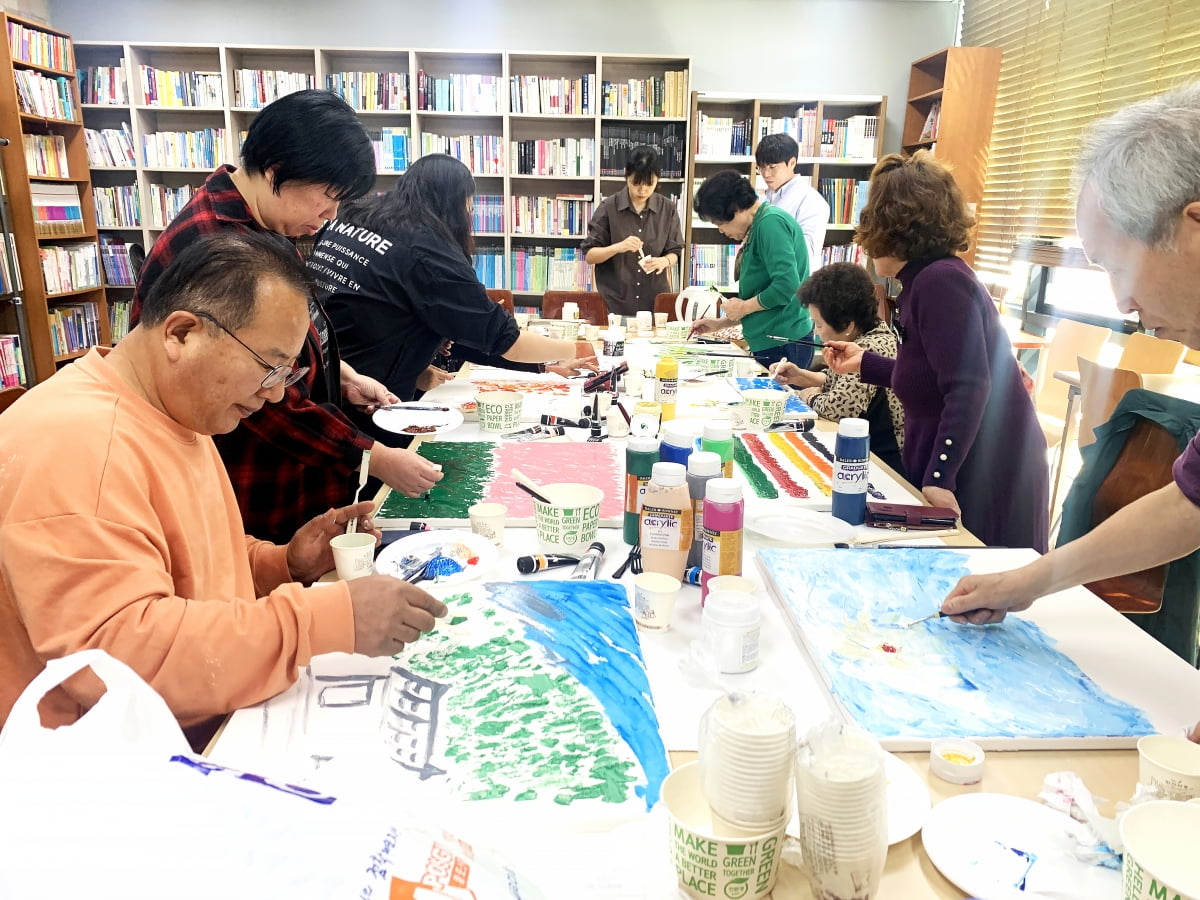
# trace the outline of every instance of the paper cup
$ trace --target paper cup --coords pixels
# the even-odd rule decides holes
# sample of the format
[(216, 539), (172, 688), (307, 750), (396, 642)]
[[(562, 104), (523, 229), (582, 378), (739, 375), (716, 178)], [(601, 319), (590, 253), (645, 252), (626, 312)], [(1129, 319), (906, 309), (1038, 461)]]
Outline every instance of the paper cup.
[(530, 325), (531, 315), (528, 313), (514, 313), (513, 315), (514, 319), (518, 325), (519, 329), (525, 329)]
[(501, 545), (503, 537), (507, 512), (507, 508), (504, 504), (496, 503), (479, 503), (468, 508), (468, 515), (472, 532), (486, 538), (496, 545)]
[(777, 879), (787, 818), (783, 817), (770, 827), (757, 831), (737, 829), (720, 822), (709, 806), (703, 794), (699, 762), (690, 762), (672, 771), (663, 782), (661, 795), (669, 816), (671, 855), (680, 886), (689, 896), (700, 898), (732, 898), (736, 900), (757, 900), (769, 894)]
[(369, 533), (357, 533), (337, 535), (329, 541), (333, 553), (336, 571), (339, 579), (348, 581), (374, 573), (374, 555), (376, 544), (376, 537)]
[(1196, 837), (1200, 832), (1200, 805), (1166, 801), (1154, 801), (1134, 806), (1121, 818), (1119, 831), (1125, 849), (1122, 868), (1124, 900), (1184, 900), (1200, 897), (1200, 857), (1196, 852)]
[(492, 391), (476, 394), (477, 412), (480, 429), (486, 432), (506, 432), (516, 430), (520, 424), (524, 394), (510, 391)]
[(667, 325), (669, 314), (666, 312), (653, 312), (655, 328), (661, 328)]
[(668, 575), (657, 573), (642, 573), (633, 578), (634, 594), (634, 617), (637, 626), (648, 631), (665, 631), (670, 629), (670, 621), (681, 585), (679, 580)]
[(600, 506), (604, 496), (603, 490), (589, 485), (571, 483), (545, 484), (541, 492), (552, 502), (533, 501), (536, 533), (542, 552), (548, 553), (580, 556), (595, 539), (598, 529)]
[(742, 392), (742, 397), (748, 411), (748, 421), (750, 428), (761, 429), (781, 418), (786, 401), (787, 395), (784, 391), (772, 389), (753, 389)]
[(1155, 790), (1161, 799), (1183, 801), (1200, 796), (1200, 746), (1184, 738), (1167, 735), (1151, 735), (1140, 738), (1137, 745), (1139, 756), (1139, 782)]
[(675, 322), (666, 322), (663, 327), (665, 332), (665, 336), (668, 340), (677, 341), (686, 341), (690, 332), (690, 322)]
[(579, 319), (579, 305), (573, 302), (565, 302), (561, 308), (561, 318), (565, 321), (574, 321)]

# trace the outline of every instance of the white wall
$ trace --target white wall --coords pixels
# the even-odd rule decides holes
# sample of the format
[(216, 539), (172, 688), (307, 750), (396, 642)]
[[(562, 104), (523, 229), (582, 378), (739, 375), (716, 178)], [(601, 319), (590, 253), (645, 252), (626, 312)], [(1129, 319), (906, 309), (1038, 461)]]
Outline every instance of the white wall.
[(50, 22), (50, 17), (48, 0), (9, 0), (0, 4), (0, 9), (20, 17), (37, 21)]
[(704, 91), (805, 94), (833, 93), (884, 94), (890, 99), (886, 147), (897, 148), (910, 62), (954, 42), (959, 3), (942, 0), (323, 0), (49, 0), (50, 22), (81, 40), (373, 46), (455, 49), (551, 50), (650, 53), (693, 57), (692, 88)]

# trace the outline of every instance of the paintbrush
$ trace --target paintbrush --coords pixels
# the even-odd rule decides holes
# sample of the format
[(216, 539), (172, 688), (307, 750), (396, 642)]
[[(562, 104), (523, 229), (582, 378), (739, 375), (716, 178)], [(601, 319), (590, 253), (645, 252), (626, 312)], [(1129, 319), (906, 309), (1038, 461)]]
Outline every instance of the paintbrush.
[(781, 336), (771, 335), (767, 335), (768, 340), (775, 340), (784, 343), (793, 343), (813, 347), (818, 349), (822, 349), (826, 346), (819, 342), (806, 339), (794, 339)]
[(929, 615), (912, 621), (902, 626), (905, 628), (910, 628), (917, 624), (934, 619), (944, 617), (946, 614), (939, 610)]
[(527, 477), (519, 470), (513, 468), (510, 473), (514, 479), (518, 487), (540, 502), (548, 505), (552, 505), (552, 501), (547, 498), (540, 491), (541, 486)]
[(450, 411), (448, 407), (443, 406), (419, 404), (409, 402), (405, 403), (401, 403), (381, 405), (376, 408), (380, 410), (397, 410), (420, 411), (434, 411), (445, 412)]

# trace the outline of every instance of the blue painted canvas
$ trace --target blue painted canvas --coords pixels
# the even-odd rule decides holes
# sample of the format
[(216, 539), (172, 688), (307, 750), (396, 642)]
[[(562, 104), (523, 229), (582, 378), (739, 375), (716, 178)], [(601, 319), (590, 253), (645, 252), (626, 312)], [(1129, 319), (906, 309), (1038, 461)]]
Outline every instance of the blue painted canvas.
[(939, 618), (907, 628), (902, 626), (935, 611), (959, 578), (969, 573), (966, 554), (945, 550), (825, 550), (765, 549), (758, 552), (791, 619), (825, 674), (834, 696), (856, 722), (880, 738), (939, 738), (948, 736), (994, 738), (1129, 737), (1156, 731), (1142, 711), (1109, 695), (1078, 668), (1033, 621), (1013, 616), (988, 627), (961, 625)]
[(754, 389), (774, 389), (786, 391), (789, 395), (784, 409), (785, 413), (814, 415), (814, 412), (810, 406), (802, 401), (797, 393), (789, 388), (781, 385), (772, 378), (760, 377), (738, 377), (734, 379), (739, 392)]

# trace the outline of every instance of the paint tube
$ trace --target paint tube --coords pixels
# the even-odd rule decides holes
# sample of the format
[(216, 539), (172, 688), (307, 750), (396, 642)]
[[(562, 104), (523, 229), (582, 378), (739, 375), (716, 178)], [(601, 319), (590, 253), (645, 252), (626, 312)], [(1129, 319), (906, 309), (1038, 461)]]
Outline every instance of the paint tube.
[(547, 426), (562, 426), (584, 428), (588, 428), (588, 420), (585, 418), (577, 419), (548, 414), (543, 414), (540, 418), (540, 424)]
[(598, 576), (600, 566), (604, 560), (605, 546), (600, 542), (593, 542), (568, 577), (568, 580), (595, 580)]
[(565, 434), (564, 426), (551, 426), (535, 425), (523, 430), (503, 435), (504, 439), (516, 442), (523, 442), (543, 439), (556, 436), (561, 436)]
[(522, 574), (531, 574), (553, 568), (563, 567), (569, 565), (573, 566), (580, 562), (580, 558), (575, 556), (534, 554), (519, 557), (516, 562), (518, 571)]

